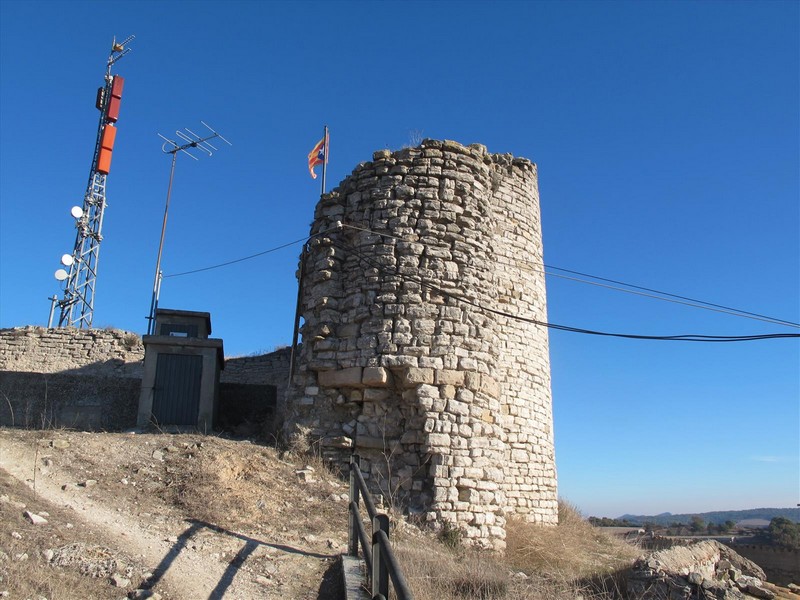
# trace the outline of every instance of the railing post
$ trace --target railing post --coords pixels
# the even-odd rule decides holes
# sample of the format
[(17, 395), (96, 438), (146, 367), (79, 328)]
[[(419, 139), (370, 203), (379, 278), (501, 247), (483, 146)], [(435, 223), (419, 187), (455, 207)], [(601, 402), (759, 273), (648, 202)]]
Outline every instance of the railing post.
[(380, 595), (388, 599), (389, 591), (389, 578), (386, 558), (382, 552), (379, 537), (381, 531), (385, 533), (388, 541), (389, 527), (389, 517), (385, 514), (378, 514), (373, 518), (372, 525), (372, 552), (373, 556), (372, 581), (372, 597)]
[(357, 513), (360, 500), (360, 495), (358, 483), (356, 476), (355, 469), (360, 469), (360, 456), (356, 454), (350, 456), (349, 487), (349, 513), (348, 536), (348, 555), (357, 557), (359, 552), (359, 539), (356, 521), (359, 517), (358, 512)]

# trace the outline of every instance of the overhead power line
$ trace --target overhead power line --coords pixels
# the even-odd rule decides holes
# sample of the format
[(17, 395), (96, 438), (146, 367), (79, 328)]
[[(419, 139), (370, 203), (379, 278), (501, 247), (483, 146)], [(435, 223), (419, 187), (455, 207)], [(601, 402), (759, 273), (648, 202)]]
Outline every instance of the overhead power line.
[[(673, 298), (683, 298), (672, 294), (665, 294), (671, 297), (664, 297), (596, 282), (545, 271), (548, 276), (560, 278), (622, 292), (640, 296), (702, 309), (765, 322), (792, 327), (800, 328), (800, 325), (790, 322), (735, 309), (700, 301), (686, 301)], [(623, 283), (622, 285), (628, 285), (640, 289), (648, 289)]]
[[(721, 312), (743, 316), (749, 316), (757, 319), (779, 324), (796, 327), (800, 327), (799, 323), (779, 319), (760, 314), (692, 298), (619, 281), (576, 271), (544, 264), (546, 268), (569, 273), (624, 286), (631, 288), (685, 301), (678, 303), (701, 308), (709, 307), (717, 309)], [(667, 301), (667, 298), (663, 298), (646, 294), (636, 294)], [(608, 286), (602, 286), (611, 289), (633, 293), (637, 293), (631, 291)], [(602, 285), (578, 279), (572, 280), (594, 285)], [(573, 279), (557, 274), (549, 273), (549, 275), (569, 279)]]
[(173, 274), (165, 275), (164, 278), (177, 277), (201, 272), (215, 269), (252, 259), (261, 256), (274, 252), (299, 243), (305, 242), (310, 238), (304, 237), (261, 252), (240, 258), (210, 266)]
[[(544, 272), (549, 276), (562, 278), (632, 294), (669, 302), (676, 302), (668, 298), (673, 298), (686, 301), (677, 303), (707, 310), (720, 309), (716, 311), (746, 318), (751, 318), (782, 325), (800, 328), (800, 323), (785, 320), (692, 298), (619, 281), (546, 264), (529, 261), (533, 264), (545, 268), (565, 272), (632, 288), (628, 289), (602, 285), (597, 283), (576, 278), (571, 278), (555, 273)], [(381, 232), (377, 232), (366, 228), (343, 223), (343, 227), (404, 241), (409, 241), (399, 236)], [(633, 291), (634, 289), (653, 293), (658, 295), (643, 294)]]
[(482, 311), (519, 321), (526, 322), (556, 330), (599, 336), (643, 340), (705, 342), (735, 342), (787, 338), (800, 338), (800, 334), (765, 334), (734, 336), (722, 336), (699, 334), (685, 334), (662, 336), (609, 332), (600, 331), (555, 324), (494, 309), (483, 305), (462, 295), (453, 293), (426, 281), (421, 276), (401, 274), (395, 267), (393, 272), (387, 274), (387, 268), (377, 263), (363, 254), (356, 245), (346, 245), (332, 240), (334, 246), (346, 251), (351, 251), (360, 259), (381, 273), (414, 281), (424, 287), (444, 296), (474, 307)]
[[(658, 300), (675, 303), (687, 306), (785, 326), (800, 328), (800, 324), (790, 321), (761, 314), (654, 289), (547, 264), (530, 262), (535, 266), (541, 267), (547, 276), (571, 280), (577, 282)], [(300, 238), (251, 255), (205, 267), (172, 274), (164, 275), (164, 278), (178, 277), (213, 270), (249, 260), (295, 245), (306, 242), (314, 238), (345, 228), (408, 242), (406, 238), (349, 224), (342, 223), (331, 228), (308, 237)], [(590, 278), (598, 281), (590, 281), (546, 271), (549, 269)], [(596, 282), (602, 281), (626, 287), (617, 287)], [(595, 332), (596, 335), (603, 335), (602, 332)], [(584, 333), (593, 333), (589, 331), (580, 331)]]

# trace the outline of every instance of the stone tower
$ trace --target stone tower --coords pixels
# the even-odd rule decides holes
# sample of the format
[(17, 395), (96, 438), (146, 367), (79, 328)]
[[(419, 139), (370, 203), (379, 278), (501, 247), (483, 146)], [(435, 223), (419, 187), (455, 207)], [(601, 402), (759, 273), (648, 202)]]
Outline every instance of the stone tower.
[(365, 479), (384, 498), (434, 523), (451, 522), (476, 544), (504, 546), (506, 516), (513, 513), (540, 524), (557, 524), (557, 486), (554, 451), (547, 328), (535, 323), (547, 321), (536, 166), (526, 159), (487, 153), (485, 146), (426, 140), (417, 148), (375, 152), (372, 162), (360, 164), (334, 191), (322, 197), (316, 209), (301, 286), (302, 347), (286, 410), (286, 432), (290, 436), (303, 432), (329, 456), (345, 459), (352, 451), (361, 455)]

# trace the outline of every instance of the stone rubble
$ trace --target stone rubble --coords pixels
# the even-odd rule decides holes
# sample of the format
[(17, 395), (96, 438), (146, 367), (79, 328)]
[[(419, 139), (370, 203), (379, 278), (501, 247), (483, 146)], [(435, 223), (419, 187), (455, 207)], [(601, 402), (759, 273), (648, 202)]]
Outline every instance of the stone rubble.
[(48, 523), (47, 519), (42, 516), (37, 514), (30, 511), (26, 511), (22, 514), (34, 525), (43, 525)]
[(719, 542), (707, 540), (684, 546), (679, 546), (653, 553), (636, 561), (628, 578), (627, 589), (629, 596), (638, 600), (746, 600), (752, 598), (771, 600), (776, 597), (766, 580), (764, 572), (760, 567)]

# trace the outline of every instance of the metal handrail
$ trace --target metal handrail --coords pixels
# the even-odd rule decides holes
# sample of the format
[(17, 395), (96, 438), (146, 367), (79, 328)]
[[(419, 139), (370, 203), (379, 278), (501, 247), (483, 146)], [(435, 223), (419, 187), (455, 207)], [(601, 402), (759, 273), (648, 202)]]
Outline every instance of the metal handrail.
[(397, 597), (402, 600), (411, 600), (413, 597), (405, 579), (402, 574), (400, 567), (392, 550), (388, 536), (384, 531), (377, 531), (375, 534), (380, 545), (382, 555), (385, 555), (389, 575), (396, 592)]
[(378, 513), (370, 494), (360, 469), (360, 458), (357, 454), (352, 456), (357, 462), (354, 463), (351, 459), (350, 467), (351, 471), (355, 476), (358, 487), (364, 500), (370, 520), (374, 519)]
[[(372, 551), (369, 539), (360, 517), (357, 505), (353, 502), (351, 502), (349, 508), (351, 512), (359, 517), (355, 520), (355, 526), (357, 530), (357, 534), (367, 567), (368, 572), (372, 572)], [(356, 550), (355, 555), (359, 552)]]
[[(414, 600), (391, 547), (389, 536), (389, 518), (386, 514), (378, 513), (360, 470), (360, 457), (352, 454), (350, 462), (350, 486), (348, 552), (350, 556), (358, 556), (360, 546), (371, 577), (371, 590), (372, 600), (384, 600), (388, 597), (390, 580), (394, 588), (397, 600)], [(371, 543), (366, 534), (359, 509), (359, 502), (362, 495), (372, 526), (372, 536)]]

